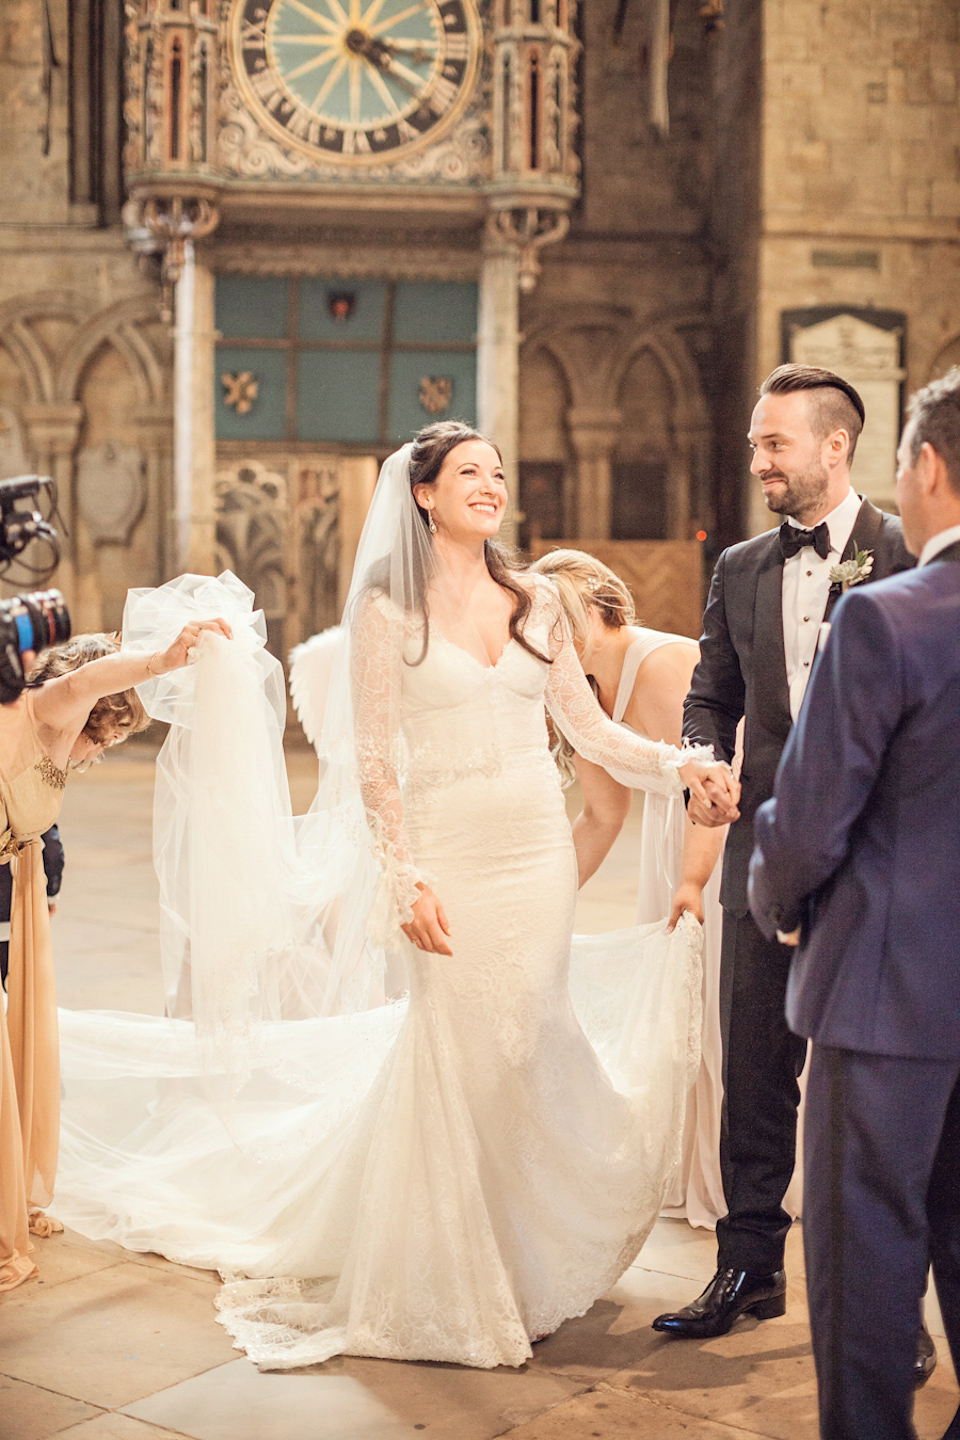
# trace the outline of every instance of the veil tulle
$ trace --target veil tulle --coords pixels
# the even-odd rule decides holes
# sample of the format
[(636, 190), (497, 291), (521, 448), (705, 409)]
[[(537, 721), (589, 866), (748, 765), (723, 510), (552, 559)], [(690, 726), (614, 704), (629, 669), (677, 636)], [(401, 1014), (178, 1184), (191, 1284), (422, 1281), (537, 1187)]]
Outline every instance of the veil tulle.
[[(424, 639), (428, 587), (454, 630), (459, 618), (443, 609), (444, 580), (427, 528), (409, 489), (409, 444), (385, 460), (360, 541), (342, 622), (324, 648), (322, 716), (314, 739), (321, 760), (318, 793), (307, 816), (292, 817), (282, 746), (286, 709), (281, 665), (265, 650), (266, 626), (250, 591), (229, 571), (216, 578), (185, 575), (158, 588), (130, 591), (123, 619), (123, 650), (146, 653), (168, 645), (187, 621), (221, 615), (233, 629), (231, 642), (205, 631), (188, 666), (143, 684), (138, 691), (149, 714), (171, 726), (157, 765), (154, 844), (161, 899), (161, 954), (167, 1015), (193, 1021), (207, 1069), (244, 1079), (255, 1065), (265, 1023), (363, 1011), (404, 989), (398, 890), (420, 878), (409, 864), (398, 868), (395, 847), (372, 831), (362, 791), (354, 699), (356, 685), (377, 686), (376, 664), (363, 658), (363, 617), (372, 606), (384, 624), (401, 627), (400, 644), (413, 664)], [(405, 769), (395, 687), (382, 687), (375, 723), (391, 738), (391, 763), (399, 778)]]

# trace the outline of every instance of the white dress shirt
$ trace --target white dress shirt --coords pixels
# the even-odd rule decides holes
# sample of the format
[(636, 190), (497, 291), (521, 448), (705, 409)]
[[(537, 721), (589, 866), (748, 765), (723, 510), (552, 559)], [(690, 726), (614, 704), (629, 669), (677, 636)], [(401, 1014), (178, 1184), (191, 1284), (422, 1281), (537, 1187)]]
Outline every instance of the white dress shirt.
[(935, 558), (941, 551), (960, 540), (960, 525), (945, 529), (929, 539), (923, 547), (918, 562), (918, 567), (925, 565)]
[[(831, 583), (829, 573), (832, 567), (840, 562), (860, 510), (861, 498), (851, 487), (842, 502), (824, 518), (829, 530), (831, 548), (827, 557), (822, 560), (812, 546), (806, 546), (794, 556), (784, 560), (782, 582), (782, 620), (791, 716), (796, 722), (810, 675)], [(787, 522), (799, 528), (806, 528), (790, 516)]]

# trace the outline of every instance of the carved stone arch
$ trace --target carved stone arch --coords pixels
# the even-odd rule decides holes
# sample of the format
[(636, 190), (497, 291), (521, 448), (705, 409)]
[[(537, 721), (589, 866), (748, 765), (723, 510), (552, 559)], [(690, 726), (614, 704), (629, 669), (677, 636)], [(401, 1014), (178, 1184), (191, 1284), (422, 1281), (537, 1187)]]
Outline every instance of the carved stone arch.
[[(694, 528), (711, 527), (712, 517), (709, 489), (711, 431), (709, 414), (697, 364), (683, 336), (682, 328), (703, 323), (700, 316), (674, 318), (634, 332), (623, 352), (618, 378), (617, 405), (622, 417), (621, 437), (613, 461), (613, 506), (617, 533), (675, 539), (688, 539)], [(637, 365), (648, 355), (664, 383), (665, 432), (646, 455), (636, 432), (636, 419), (631, 427), (631, 408), (626, 391)], [(630, 501), (635, 518), (624, 515), (624, 501)]]
[(79, 327), (90, 314), (91, 306), (85, 298), (66, 291), (39, 291), (27, 296), (8, 301), (0, 306), (0, 340), (12, 355), (21, 371), (30, 405), (54, 404), (56, 396), (55, 375), (57, 356), (51, 355), (32, 327), (32, 322), (41, 319), (60, 319)]
[(139, 322), (156, 319), (156, 302), (154, 296), (139, 296), (121, 302), (93, 316), (80, 328), (61, 358), (56, 378), (57, 397), (65, 402), (77, 398), (84, 370), (91, 359), (104, 344), (113, 345), (128, 366), (142, 405), (158, 406), (164, 400), (166, 391), (164, 363), (140, 328)]
[(527, 331), (521, 355), (542, 347), (551, 354), (565, 375), (570, 392), (572, 409), (612, 407), (612, 387), (619, 358), (634, 327), (632, 313), (623, 307), (584, 303), (554, 308)]
[(702, 317), (694, 317), (688, 321), (668, 321), (633, 333), (623, 351), (617, 382), (618, 394), (630, 365), (641, 350), (649, 349), (668, 376), (675, 399), (675, 420), (678, 426), (693, 429), (709, 429), (709, 416), (698, 369), (687, 345), (678, 331), (686, 323), (702, 323)]

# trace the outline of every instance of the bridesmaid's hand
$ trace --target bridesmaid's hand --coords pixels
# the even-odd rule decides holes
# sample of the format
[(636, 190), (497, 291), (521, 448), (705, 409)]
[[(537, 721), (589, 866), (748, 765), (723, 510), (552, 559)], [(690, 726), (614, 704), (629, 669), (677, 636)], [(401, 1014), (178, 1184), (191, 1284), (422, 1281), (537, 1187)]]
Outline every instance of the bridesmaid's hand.
[(408, 939), (423, 952), (450, 956), (453, 952), (446, 940), (450, 935), (450, 927), (440, 902), (428, 887), (419, 885), (420, 893), (412, 908), (413, 920), (401, 927)]
[(227, 623), (220, 617), (206, 621), (188, 623), (171, 646), (166, 650), (151, 657), (148, 666), (148, 673), (154, 676), (180, 668), (188, 663), (190, 651), (196, 646), (202, 631), (209, 630), (226, 638), (232, 638), (232, 631)]
[(701, 888), (692, 881), (680, 884), (673, 898), (667, 928), (667, 934), (672, 933), (683, 913), (691, 913), (700, 924), (704, 924), (704, 913)]

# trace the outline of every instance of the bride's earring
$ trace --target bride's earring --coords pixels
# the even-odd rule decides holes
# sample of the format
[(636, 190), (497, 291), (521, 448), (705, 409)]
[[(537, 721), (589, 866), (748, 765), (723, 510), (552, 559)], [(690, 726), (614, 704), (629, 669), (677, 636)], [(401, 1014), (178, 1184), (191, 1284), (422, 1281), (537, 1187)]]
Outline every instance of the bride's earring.
[(436, 534), (438, 528), (433, 518), (432, 511), (429, 513), (428, 528), (431, 534)]

